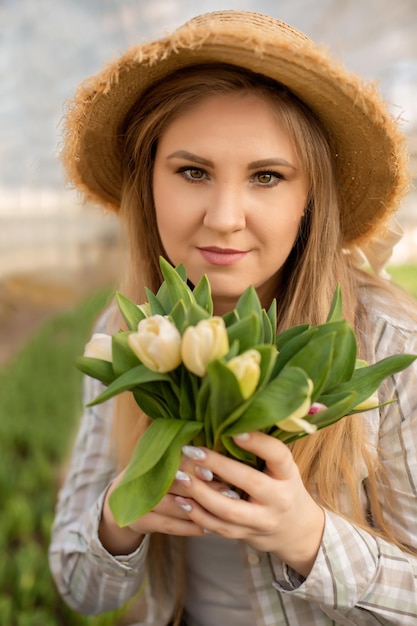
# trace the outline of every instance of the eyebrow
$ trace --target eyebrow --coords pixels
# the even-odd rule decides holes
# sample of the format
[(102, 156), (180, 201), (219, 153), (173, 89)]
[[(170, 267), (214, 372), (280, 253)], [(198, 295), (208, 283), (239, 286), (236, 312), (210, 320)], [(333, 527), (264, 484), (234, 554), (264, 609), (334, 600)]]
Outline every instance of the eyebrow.
[[(209, 167), (214, 167), (214, 163), (212, 161), (205, 158), (189, 152), (185, 150), (178, 150), (169, 155), (167, 159), (181, 158), (197, 164)], [(254, 161), (248, 164), (248, 170), (252, 170), (264, 167), (273, 166), (281, 166), (288, 167), (295, 170), (297, 168), (285, 159), (281, 158), (268, 158), (265, 159)]]

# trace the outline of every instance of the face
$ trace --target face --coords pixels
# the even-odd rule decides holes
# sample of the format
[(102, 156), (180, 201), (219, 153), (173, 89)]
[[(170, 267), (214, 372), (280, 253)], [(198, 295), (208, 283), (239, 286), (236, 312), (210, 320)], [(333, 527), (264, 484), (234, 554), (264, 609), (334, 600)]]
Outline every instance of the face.
[(263, 305), (267, 308), (279, 289), (280, 271), (295, 242), (306, 203), (307, 193), (307, 180), (294, 146), (271, 103), (260, 96), (237, 94), (208, 96), (171, 123), (159, 141), (154, 167), (153, 186), (157, 222), (162, 243), (171, 262), (176, 265), (182, 262), (192, 283), (196, 284), (202, 275), (207, 274), (211, 284), (216, 314), (222, 314), (233, 308), (242, 292), (251, 284), (255, 287)]

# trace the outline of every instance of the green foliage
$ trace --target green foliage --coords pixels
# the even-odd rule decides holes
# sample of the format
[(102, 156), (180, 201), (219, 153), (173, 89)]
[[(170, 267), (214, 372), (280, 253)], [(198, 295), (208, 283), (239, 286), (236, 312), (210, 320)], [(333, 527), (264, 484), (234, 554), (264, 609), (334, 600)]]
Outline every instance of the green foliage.
[(81, 409), (81, 374), (73, 364), (89, 337), (94, 319), (109, 297), (109, 291), (103, 291), (81, 303), (76, 309), (50, 320), (34, 335), (15, 359), (0, 370), (0, 554), (0, 626), (105, 626), (115, 625), (115, 613), (90, 618), (79, 615), (67, 608), (55, 589), (49, 570), (47, 554), (60, 473), (74, 435)]
[(387, 270), (393, 282), (399, 285), (409, 293), (413, 297), (417, 300), (417, 264), (405, 264), (403, 265), (397, 265), (389, 266)]
[[(207, 320), (213, 308), (208, 278), (204, 277), (193, 291), (189, 288), (184, 266), (172, 267), (165, 259), (159, 258), (164, 281), (157, 294), (147, 290), (148, 302), (139, 304), (152, 315), (164, 314), (170, 318), (170, 332), (148, 333), (139, 326), (135, 339), (152, 353), (150, 368), (164, 349), (171, 351), (182, 334), (181, 361), (175, 359), (170, 370), (158, 373), (137, 362), (123, 333), (112, 337), (112, 353), (114, 379), (91, 404), (96, 404), (127, 390), (132, 392), (137, 403), (154, 421), (138, 444), (123, 479), (112, 494), (109, 504), (120, 526), (128, 524), (152, 509), (166, 494), (178, 468), (182, 444), (192, 443), (210, 448), (256, 466), (257, 460), (244, 454), (233, 442), (232, 437), (240, 433), (261, 430), (286, 442), (300, 438), (353, 413), (377, 407), (373, 394), (385, 378), (408, 366), (417, 355), (395, 355), (371, 366), (357, 358), (357, 342), (353, 329), (343, 317), (343, 305), (340, 285), (335, 290), (326, 323), (312, 327), (303, 325), (276, 334), (276, 304), (265, 312), (253, 286), (249, 286), (238, 299), (234, 310), (223, 317)], [(94, 375), (95, 359), (77, 361), (83, 371), (102, 381), (108, 370), (100, 366)], [(135, 320), (137, 305), (119, 297), (119, 305), (126, 320)], [(141, 495), (140, 501), (133, 495), (139, 491)]]

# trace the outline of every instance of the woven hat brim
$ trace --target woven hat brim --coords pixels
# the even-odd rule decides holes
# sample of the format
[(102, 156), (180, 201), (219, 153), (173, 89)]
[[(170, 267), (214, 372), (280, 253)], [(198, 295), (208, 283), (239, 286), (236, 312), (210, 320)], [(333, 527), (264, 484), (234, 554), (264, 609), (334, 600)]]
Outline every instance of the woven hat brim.
[[(119, 139), (120, 126), (132, 106), (150, 86), (177, 70), (192, 65), (217, 62), (233, 64), (267, 76), (285, 85), (314, 111), (325, 127), (334, 157), (336, 178), (341, 202), (341, 221), (345, 245), (360, 243), (382, 229), (408, 189), (407, 156), (404, 138), (373, 83), (365, 83), (304, 36), (282, 22), (254, 14), (241, 13), (229, 12), (226, 19), (220, 19), (217, 13), (201, 21), (195, 20), (164, 39), (132, 48), (81, 85), (67, 113), (63, 157), (69, 180), (82, 191), (86, 198), (117, 211), (119, 207), (122, 181)], [(253, 14), (258, 22), (254, 27)]]

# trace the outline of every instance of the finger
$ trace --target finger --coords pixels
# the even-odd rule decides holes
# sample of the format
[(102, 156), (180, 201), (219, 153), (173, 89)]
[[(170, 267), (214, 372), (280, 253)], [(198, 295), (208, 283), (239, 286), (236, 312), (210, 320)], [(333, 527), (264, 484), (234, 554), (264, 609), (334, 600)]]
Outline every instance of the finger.
[[(246, 520), (247, 516), (232, 507), (225, 496), (212, 492), (204, 502), (179, 496), (175, 498), (178, 507), (186, 511), (190, 518), (198, 527), (203, 528), (205, 532), (209, 531), (220, 535), (226, 538), (240, 539), (248, 535), (248, 531), (250, 528), (250, 519)], [(240, 504), (233, 499), (233, 504)], [(241, 503), (247, 505), (247, 503)]]
[(231, 485), (251, 495), (253, 499), (260, 500), (263, 494), (268, 491), (270, 478), (263, 473), (234, 459), (232, 459), (221, 454), (205, 448), (197, 448), (186, 446), (183, 449), (183, 453), (193, 459), (195, 464), (201, 467), (208, 468), (227, 485)]
[(227, 484), (213, 479), (213, 474), (211, 470), (205, 467), (195, 466), (193, 474), (179, 470), (177, 471), (174, 482), (171, 486), (169, 493), (180, 496), (190, 496), (189, 490), (191, 486), (192, 479), (197, 480), (201, 477), (202, 481), (208, 485), (210, 489), (220, 492), (229, 497), (234, 498), (239, 498), (238, 494), (232, 491)]
[(161, 514), (155, 511), (151, 511), (142, 518), (130, 526), (131, 529), (142, 534), (157, 532), (168, 535), (183, 536), (204, 536), (204, 530), (189, 518), (186, 513), (182, 508), (175, 504), (176, 513), (177, 517)]
[(289, 448), (282, 442), (275, 438), (260, 432), (253, 432), (233, 437), (234, 443), (243, 449), (252, 453), (256, 456), (265, 461), (267, 468), (267, 473), (277, 480), (289, 480), (298, 470)]

